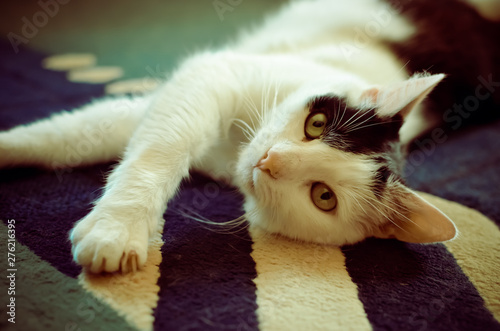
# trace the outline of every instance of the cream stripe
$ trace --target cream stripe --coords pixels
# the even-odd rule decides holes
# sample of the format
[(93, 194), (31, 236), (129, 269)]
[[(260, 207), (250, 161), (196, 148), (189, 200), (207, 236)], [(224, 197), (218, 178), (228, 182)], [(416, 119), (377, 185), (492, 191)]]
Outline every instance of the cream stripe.
[(50, 56), (44, 59), (42, 63), (42, 67), (49, 70), (64, 71), (85, 68), (94, 66), (97, 62), (96, 56), (92, 54), (88, 53), (72, 53), (68, 54), (62, 54)]
[(446, 247), (454, 256), (458, 264), (474, 285), (484, 300), (486, 306), (492, 313), (496, 320), (500, 321), (500, 231), (496, 224), (477, 211), (453, 202), (448, 201), (426, 194), (421, 194), (424, 198), (439, 208), (453, 220), (460, 232), (460, 236), (453, 241), (445, 243)]
[(254, 242), (252, 256), (255, 262), (258, 275), (254, 281), (257, 287), (257, 303), (259, 307), (257, 311), (261, 331), (283, 330), (371, 330), (371, 325), (366, 316), (363, 305), (358, 298), (357, 287), (352, 281), (345, 268), (345, 258), (339, 248), (313, 244), (295, 242), (284, 238), (267, 235), (253, 228), (251, 234)]
[[(141, 330), (152, 330), (154, 321), (153, 310), (157, 306), (159, 288), (157, 282), (160, 275), (159, 266), (162, 260), (161, 251), (162, 242), (160, 232), (150, 241), (150, 245), (148, 251), (148, 259), (144, 268), (137, 272), (123, 275), (118, 273), (117, 274), (95, 275), (84, 273), (80, 274), (79, 281), (81, 285), (95, 296), (105, 302), (113, 308), (131, 324)], [(164, 226), (159, 226), (160, 230)]]
[(122, 80), (107, 84), (105, 87), (105, 93), (109, 95), (119, 95), (129, 93), (136, 94), (145, 93), (153, 90), (157, 88), (160, 84), (160, 80), (155, 78), (147, 77), (143, 77), (143, 78)]
[(123, 76), (124, 72), (122, 68), (116, 66), (112, 66), (104, 67), (99, 66), (97, 67), (92, 67), (88, 68), (78, 69), (71, 70), (67, 72), (67, 79), (72, 82), (85, 83), (93, 83), (97, 84), (102, 83), (107, 83), (111, 81), (119, 78)]

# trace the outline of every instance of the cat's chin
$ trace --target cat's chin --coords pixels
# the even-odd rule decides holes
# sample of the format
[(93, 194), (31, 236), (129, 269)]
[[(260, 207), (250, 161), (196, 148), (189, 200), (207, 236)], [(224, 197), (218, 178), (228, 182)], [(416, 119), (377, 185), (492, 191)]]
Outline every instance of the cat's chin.
[(339, 247), (340, 246), (358, 243), (367, 238), (364, 236), (360, 236), (346, 240), (346, 238), (339, 238), (335, 236), (322, 234), (322, 235), (307, 233), (300, 231), (287, 231), (285, 228), (272, 226), (270, 223), (263, 221), (249, 221), (251, 228), (257, 228), (262, 231), (270, 234), (296, 241), (309, 243), (313, 243), (322, 245), (335, 246)]
[(246, 218), (251, 228), (257, 228), (267, 233), (282, 236), (294, 240), (305, 242), (315, 243), (325, 245), (340, 246), (348, 244), (353, 244), (366, 239), (366, 234), (359, 231), (355, 231), (353, 228), (342, 231), (328, 230), (324, 228), (316, 228), (311, 226), (310, 222), (300, 222), (296, 223), (298, 219), (292, 219), (286, 216), (286, 222), (283, 218), (276, 214), (277, 210), (273, 213), (265, 207), (261, 205), (259, 201), (253, 196), (248, 196), (244, 205)]

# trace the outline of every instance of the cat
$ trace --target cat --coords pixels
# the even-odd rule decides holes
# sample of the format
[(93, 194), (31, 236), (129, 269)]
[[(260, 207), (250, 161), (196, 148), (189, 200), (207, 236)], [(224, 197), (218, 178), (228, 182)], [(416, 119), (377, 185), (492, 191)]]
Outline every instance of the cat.
[[(436, 45), (414, 44), (430, 34), (421, 27), (436, 24), (436, 15), (425, 14), (431, 7), (450, 6), (477, 24), (497, 24), (481, 17), (477, 11), (481, 7), (458, 1), (400, 1), (355, 0), (349, 1), (314, 0), (291, 2), (253, 31), (244, 33), (220, 50), (200, 52), (186, 59), (164, 84), (151, 93), (143, 96), (106, 98), (74, 110), (0, 133), (0, 167), (27, 165), (52, 169), (122, 159), (108, 176), (103, 193), (87, 216), (76, 223), (70, 234), (74, 260), (92, 273), (139, 270), (146, 262), (148, 241), (160, 224), (168, 201), (174, 197), (182, 180), (194, 169), (236, 186), (244, 196), (244, 219), (253, 226), (294, 239), (333, 245), (353, 244), (368, 237), (393, 238), (412, 243), (432, 243), (455, 239), (458, 232), (452, 220), (405, 185), (401, 175), (404, 153), (415, 138), (439, 124), (428, 110), (444, 106), (432, 91), (443, 84), (445, 93), (455, 93), (454, 84), (467, 84), (466, 80), (454, 77), (457, 72), (435, 71), (443, 67)], [(483, 72), (473, 72), (474, 79)]]

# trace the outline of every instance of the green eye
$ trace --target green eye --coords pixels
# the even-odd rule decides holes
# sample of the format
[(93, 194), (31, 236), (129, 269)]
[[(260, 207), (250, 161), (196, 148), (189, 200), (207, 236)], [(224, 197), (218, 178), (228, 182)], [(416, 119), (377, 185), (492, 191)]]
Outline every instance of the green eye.
[(337, 205), (337, 199), (335, 193), (326, 185), (322, 183), (317, 182), (312, 185), (311, 192), (311, 198), (314, 204), (320, 209), (324, 211), (329, 211), (334, 209)]
[(323, 133), (325, 129), (327, 122), (327, 116), (323, 113), (313, 113), (306, 119), (305, 126), (305, 134), (307, 138), (312, 139), (316, 139), (320, 137)]

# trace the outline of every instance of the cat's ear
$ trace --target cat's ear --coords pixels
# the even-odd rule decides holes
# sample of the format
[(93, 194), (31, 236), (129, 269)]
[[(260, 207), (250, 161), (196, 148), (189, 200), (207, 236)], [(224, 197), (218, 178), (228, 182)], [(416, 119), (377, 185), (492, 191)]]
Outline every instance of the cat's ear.
[(417, 75), (407, 80), (391, 86), (383, 87), (373, 87), (362, 92), (361, 97), (361, 103), (368, 107), (373, 107), (377, 109), (377, 114), (381, 117), (392, 117), (398, 114), (405, 118), (432, 90), (445, 76), (444, 74), (438, 74), (434, 75)]
[(456, 238), (458, 232), (453, 221), (449, 218), (437, 208), (409, 189), (406, 189), (406, 204), (410, 211), (407, 216), (392, 221), (377, 229), (374, 236), (380, 238), (394, 238), (404, 242), (415, 243), (430, 243), (446, 241)]

